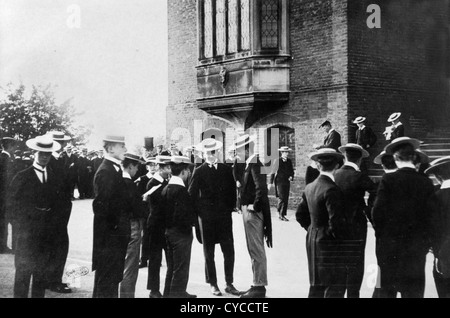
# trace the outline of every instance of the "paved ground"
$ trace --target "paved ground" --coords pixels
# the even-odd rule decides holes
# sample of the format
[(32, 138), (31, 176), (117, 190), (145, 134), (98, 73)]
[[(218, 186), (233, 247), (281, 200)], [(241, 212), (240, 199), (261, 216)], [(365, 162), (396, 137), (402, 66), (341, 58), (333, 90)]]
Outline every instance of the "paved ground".
[[(279, 221), (273, 209), (273, 226), (274, 248), (267, 251), (269, 284), (267, 294), (268, 298), (307, 298), (309, 286), (305, 244), (306, 233), (295, 220), (293, 211), (289, 211), (290, 222), (283, 222)], [(92, 227), (93, 217), (91, 205), (92, 200), (75, 201), (69, 226), (70, 244), (69, 257), (66, 266), (90, 266), (92, 246)], [(244, 291), (249, 288), (252, 282), (251, 265), (246, 246), (242, 218), (240, 214), (234, 214), (234, 234), (236, 254), (235, 273), (235, 287)], [(204, 283), (204, 263), (201, 246), (198, 242), (194, 241), (192, 253), (190, 277), (188, 292), (196, 295), (200, 298), (214, 298), (209, 291), (208, 285)], [(361, 292), (361, 297), (370, 299), (376, 280), (376, 265), (374, 237), (374, 231), (370, 228), (366, 252), (366, 273)], [(14, 278), (14, 260), (12, 255), (0, 255), (0, 298), (11, 298)], [(91, 273), (79, 280), (80, 285), (69, 295), (61, 295), (50, 292), (45, 293), (47, 298), (90, 298), (92, 294), (94, 275)], [(147, 269), (141, 269), (139, 275), (136, 291), (136, 298), (147, 298), (149, 293), (146, 289)], [(437, 295), (431, 273), (432, 267), (432, 259), (431, 254), (427, 264), (427, 275), (426, 298), (436, 298)], [(216, 252), (216, 263), (220, 289), (224, 290), (223, 258), (218, 245)], [(166, 269), (164, 264), (161, 270), (161, 280), (163, 283)], [(234, 298), (230, 294), (223, 297)]]

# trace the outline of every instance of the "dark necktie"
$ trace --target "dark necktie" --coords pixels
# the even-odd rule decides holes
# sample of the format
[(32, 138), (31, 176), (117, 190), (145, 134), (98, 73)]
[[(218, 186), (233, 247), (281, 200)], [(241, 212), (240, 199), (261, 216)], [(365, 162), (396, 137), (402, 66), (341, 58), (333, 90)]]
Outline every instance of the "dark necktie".
[(45, 174), (45, 170), (42, 170), (38, 168), (34, 167), (35, 170), (41, 173), (42, 173), (43, 179), (42, 178), (42, 183), (45, 184), (46, 182)]

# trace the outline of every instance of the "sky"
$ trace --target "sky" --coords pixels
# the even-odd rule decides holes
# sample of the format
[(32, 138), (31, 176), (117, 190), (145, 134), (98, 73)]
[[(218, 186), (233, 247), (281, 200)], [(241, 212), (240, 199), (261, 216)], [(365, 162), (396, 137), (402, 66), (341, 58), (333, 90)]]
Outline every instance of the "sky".
[(89, 147), (101, 147), (101, 139), (105, 134), (125, 135), (130, 146), (144, 144), (144, 137), (148, 136), (156, 138), (165, 134), (165, 109), (168, 101), (167, 0), (0, 0), (0, 87), (11, 82), (17, 86), (22, 82), (27, 88), (33, 85), (46, 87), (49, 83), (55, 86), (55, 96), (59, 104), (71, 99), (75, 109), (85, 113), (77, 120), (94, 126), (93, 135), (90, 139)]

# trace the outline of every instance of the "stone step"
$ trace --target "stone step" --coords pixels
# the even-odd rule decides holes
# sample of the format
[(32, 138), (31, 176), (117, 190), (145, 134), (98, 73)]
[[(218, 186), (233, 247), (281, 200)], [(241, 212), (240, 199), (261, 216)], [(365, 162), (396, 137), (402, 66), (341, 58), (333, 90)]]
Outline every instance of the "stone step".
[(449, 156), (450, 154), (450, 148), (448, 149), (421, 149), (429, 156), (442, 156), (440, 157)]
[(421, 149), (425, 151), (436, 149), (449, 149), (450, 151), (450, 143), (425, 143), (421, 145)]
[(431, 138), (428, 137), (420, 140), (424, 143), (422, 144), (445, 144), (450, 143), (450, 138), (441, 137), (437, 137)]

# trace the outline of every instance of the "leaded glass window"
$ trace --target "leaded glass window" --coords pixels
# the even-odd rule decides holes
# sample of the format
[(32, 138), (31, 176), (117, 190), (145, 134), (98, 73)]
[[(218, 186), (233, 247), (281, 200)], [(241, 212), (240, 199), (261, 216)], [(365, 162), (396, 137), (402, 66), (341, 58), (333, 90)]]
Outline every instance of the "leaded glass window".
[(228, 0), (228, 53), (233, 53), (238, 52), (238, 21), (239, 15), (238, 0)]
[(204, 5), (204, 56), (207, 58), (213, 57), (214, 54), (213, 49), (213, 31), (214, 33), (213, 24), (213, 0), (205, 0)]
[(243, 51), (251, 49), (250, 48), (250, 0), (241, 0), (241, 48)]
[(221, 56), (226, 54), (226, 32), (227, 28), (226, 21), (226, 0), (216, 0), (216, 55)]
[(279, 0), (262, 0), (261, 7), (261, 47), (264, 49), (277, 49), (279, 45)]

